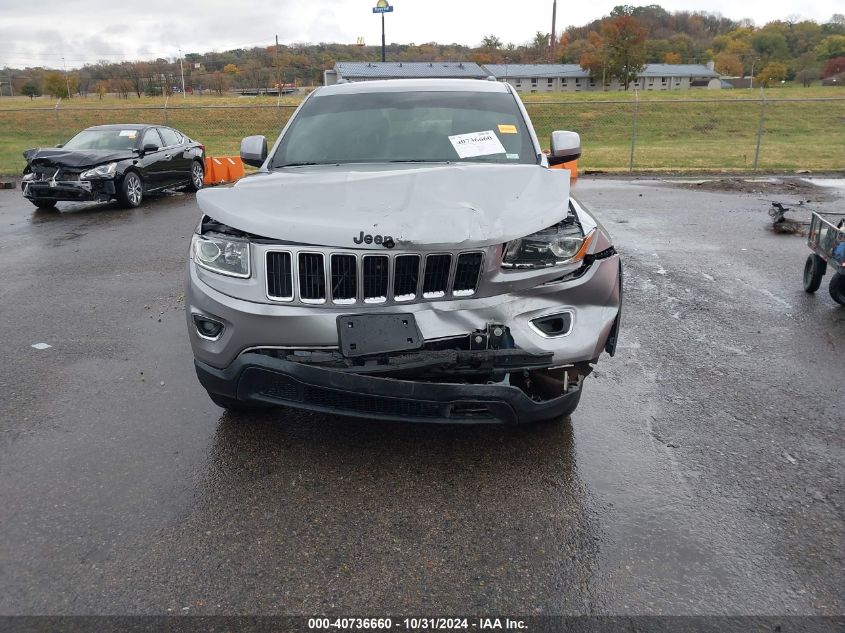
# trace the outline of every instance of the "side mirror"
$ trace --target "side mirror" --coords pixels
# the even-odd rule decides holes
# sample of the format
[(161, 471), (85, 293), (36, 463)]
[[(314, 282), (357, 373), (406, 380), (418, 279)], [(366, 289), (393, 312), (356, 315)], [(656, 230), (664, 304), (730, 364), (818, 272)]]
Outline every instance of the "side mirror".
[(256, 135), (243, 138), (240, 147), (240, 157), (245, 164), (257, 167), (261, 167), (267, 158), (268, 151), (266, 138), (262, 135)]
[(55, 146), (57, 148), (62, 148), (64, 144), (60, 143)]
[(578, 133), (570, 131), (553, 131), (551, 135), (550, 144), (550, 152), (548, 158), (549, 165), (556, 165), (567, 162), (573, 161), (579, 158), (581, 154), (581, 148), (580, 137)]
[(146, 154), (147, 153), (152, 153), (156, 152), (160, 149), (159, 146), (153, 143), (148, 143), (143, 146), (143, 148), (142, 153)]

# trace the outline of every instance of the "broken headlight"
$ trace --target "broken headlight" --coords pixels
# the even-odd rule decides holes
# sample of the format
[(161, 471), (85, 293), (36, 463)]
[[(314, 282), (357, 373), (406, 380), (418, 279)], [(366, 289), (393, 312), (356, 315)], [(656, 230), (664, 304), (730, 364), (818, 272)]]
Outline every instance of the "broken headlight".
[(116, 162), (103, 165), (82, 172), (79, 177), (80, 180), (88, 180), (94, 178), (112, 178), (115, 174), (117, 166)]
[(250, 278), (250, 250), (248, 241), (219, 234), (195, 234), (192, 239), (191, 248), (191, 258), (199, 266), (220, 274), (243, 278)]
[(502, 264), (506, 268), (539, 268), (574, 263), (582, 261), (595, 232), (593, 231), (583, 236), (580, 225), (567, 219), (553, 226), (528, 236), (510, 241), (506, 244)]

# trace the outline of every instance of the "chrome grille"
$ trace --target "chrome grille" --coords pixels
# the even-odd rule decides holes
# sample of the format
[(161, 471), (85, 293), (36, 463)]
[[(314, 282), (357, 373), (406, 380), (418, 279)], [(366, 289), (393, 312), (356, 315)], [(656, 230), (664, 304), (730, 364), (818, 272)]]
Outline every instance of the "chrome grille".
[(355, 303), (357, 296), (357, 261), (355, 255), (337, 254), (331, 255), (331, 291), (332, 297), (335, 303)]
[(300, 253), (298, 261), (299, 271), (298, 269), (300, 298), (305, 303), (323, 303), (326, 299), (326, 285), (324, 261), (323, 253)]
[(293, 299), (293, 286), (292, 263), (291, 253), (285, 252), (278, 252), (272, 251), (267, 253), (266, 257), (267, 265), (267, 294), (271, 299), (289, 301)]
[(427, 255), (426, 260), (423, 282), (423, 297), (428, 299), (431, 298), (439, 298), (445, 296), (447, 288), (452, 256), (448, 254)]
[(365, 255), (363, 258), (363, 297), (365, 303), (382, 303), (387, 300), (389, 277), (389, 257), (380, 255)]
[(456, 296), (468, 296), (474, 294), (480, 274), (482, 259), (481, 253), (464, 253), (459, 256), (457, 261), (453, 284), (453, 294)]
[(394, 263), (394, 283), (393, 292), (395, 301), (407, 301), (412, 300), (416, 297), (419, 283), (420, 255), (400, 255), (395, 258)]
[(268, 298), (275, 301), (297, 301), (307, 304), (323, 304), (348, 305), (358, 303), (372, 304), (409, 302), (419, 300), (435, 300), (451, 296), (457, 298), (471, 296), (476, 292), (483, 270), (483, 252), (475, 251), (457, 254), (439, 253), (424, 255), (414, 253), (386, 254), (313, 252), (292, 247), (284, 251), (269, 250), (266, 254), (266, 290)]

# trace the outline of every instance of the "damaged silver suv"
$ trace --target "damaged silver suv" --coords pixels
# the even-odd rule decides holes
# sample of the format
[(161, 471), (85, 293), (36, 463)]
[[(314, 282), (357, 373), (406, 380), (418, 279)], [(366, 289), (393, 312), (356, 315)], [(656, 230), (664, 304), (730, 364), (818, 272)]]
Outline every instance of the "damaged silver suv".
[(196, 196), (203, 215), (192, 240), (187, 271), (186, 313), (198, 378), (216, 404), (226, 408), (277, 405), (376, 419), (471, 423), (523, 423), (566, 416), (576, 410), (586, 376), (603, 351), (614, 354), (619, 329), (622, 287), (621, 262), (605, 229), (569, 194), (570, 171), (549, 168), (580, 156), (580, 139), (573, 132), (552, 132), (550, 156), (544, 155), (519, 96), (505, 83), (470, 80), (391, 80), (333, 85), (313, 91), (293, 115), (269, 153), (263, 136), (243, 139), (241, 158), (260, 170), (231, 187), (203, 190)]

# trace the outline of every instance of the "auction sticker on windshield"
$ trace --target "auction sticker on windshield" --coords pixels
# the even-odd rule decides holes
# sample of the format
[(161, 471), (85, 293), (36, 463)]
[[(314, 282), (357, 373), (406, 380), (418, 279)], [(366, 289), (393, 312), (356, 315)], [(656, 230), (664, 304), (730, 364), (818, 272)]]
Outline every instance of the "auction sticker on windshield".
[(467, 158), (479, 156), (505, 153), (505, 148), (492, 129), (473, 133), (454, 135), (448, 137), (455, 150), (460, 158)]

